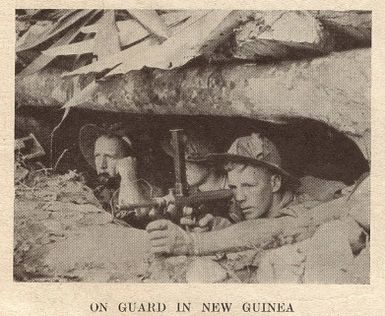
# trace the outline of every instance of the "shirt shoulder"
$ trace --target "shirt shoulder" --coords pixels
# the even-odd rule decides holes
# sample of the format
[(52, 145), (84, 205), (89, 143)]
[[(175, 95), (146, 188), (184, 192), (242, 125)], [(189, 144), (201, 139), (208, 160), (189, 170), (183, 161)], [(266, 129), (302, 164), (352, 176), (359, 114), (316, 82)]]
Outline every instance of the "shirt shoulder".
[(300, 195), (302, 196), (297, 196), (289, 203), (283, 208), (280, 210), (276, 217), (287, 216), (299, 217), (307, 212), (311, 209), (316, 207), (322, 203), (321, 201), (316, 200), (312, 199), (308, 196)]

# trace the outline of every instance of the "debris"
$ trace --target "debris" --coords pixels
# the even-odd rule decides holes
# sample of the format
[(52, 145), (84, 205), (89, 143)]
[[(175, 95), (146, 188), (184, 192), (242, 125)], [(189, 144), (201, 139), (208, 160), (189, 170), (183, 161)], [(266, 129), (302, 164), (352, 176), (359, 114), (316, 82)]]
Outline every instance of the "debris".
[[(119, 32), (120, 47), (124, 47), (138, 43), (149, 37), (149, 32), (137, 21), (133, 19), (128, 19), (130, 20), (119, 21), (115, 22)], [(52, 56), (82, 54), (92, 53), (95, 45), (95, 38), (90, 39), (86, 39), (82, 41), (50, 48), (41, 53)], [(161, 16), (164, 20), (171, 33), (175, 33), (175, 28), (193, 15), (193, 12), (188, 10), (182, 10), (184, 11), (165, 14)], [(81, 32), (88, 34), (97, 33), (97, 27), (98, 23), (88, 25), (81, 28)]]
[(29, 173), (29, 170), (23, 167), (19, 164), (15, 164), (15, 171), (14, 178), (16, 183), (20, 182), (21, 181), (26, 178)]
[[(118, 54), (112, 55), (102, 63), (94, 63), (76, 70), (72, 72), (63, 74), (63, 76), (68, 76), (98, 72), (113, 68), (118, 64), (123, 64), (108, 75), (123, 74), (131, 70), (135, 70), (142, 69), (144, 66), (152, 68), (170, 69), (181, 66), (193, 58), (204, 52), (200, 50), (207, 51), (208, 43), (212, 41), (212, 34), (225, 31), (223, 28), (235, 27), (239, 22), (237, 16), (230, 15), (230, 11), (222, 10), (214, 10), (207, 12), (200, 12), (183, 24), (176, 33), (161, 44), (152, 46), (145, 50), (137, 45), (124, 50)], [(221, 40), (227, 39), (222, 35)], [(197, 35), (191, 38), (190, 34)]]
[(24, 161), (30, 160), (33, 159), (44, 156), (45, 154), (44, 148), (41, 145), (34, 135), (32, 133), (28, 136), (16, 139), (15, 142), (14, 148), (17, 153), (17, 156)]
[(161, 42), (167, 39), (170, 35), (170, 33), (167, 26), (163, 20), (158, 14), (155, 10), (141, 10), (129, 9), (128, 12), (132, 15), (151, 33), (158, 37)]
[(41, 38), (43, 34), (47, 33), (47, 31), (51, 29), (53, 24), (51, 21), (46, 21), (42, 20), (44, 21), (39, 21), (32, 25), (27, 29), (29, 30), (25, 32), (24, 35), (17, 39), (16, 45), (16, 49), (25, 45), (28, 45), (29, 43), (33, 43), (37, 41)]
[[(93, 13), (99, 10), (74, 10), (69, 12), (63, 16), (55, 23), (49, 28), (45, 28), (45, 32), (41, 32), (37, 38), (37, 35), (29, 37), (29, 35), (27, 34), (25, 38), (21, 38), (21, 44), (16, 43), (16, 53), (23, 51), (33, 49), (42, 44), (48, 41), (56, 36), (62, 32), (75, 27), (79, 21), (84, 21), (85, 18)], [(79, 29), (84, 23), (76, 28)]]
[[(83, 10), (87, 13), (82, 12), (85, 18), (81, 20), (81, 24), (77, 23), (77, 16), (73, 18), (73, 23), (71, 23), (69, 28), (65, 34), (60, 39), (53, 43), (50, 47), (56, 47), (65, 44), (70, 43), (80, 32), (80, 27), (91, 21), (99, 12), (88, 12), (88, 10)], [(37, 72), (42, 69), (50, 63), (56, 56), (49, 56), (42, 54), (35, 59), (25, 68), (17, 75), (20, 77), (25, 77)], [(26, 50), (25, 45), (19, 50)], [(41, 40), (46, 42), (47, 39)], [(30, 49), (29, 45), (27, 49)]]
[(42, 54), (49, 56), (55, 57), (57, 56), (74, 55), (78, 55), (92, 53), (95, 43), (95, 39), (87, 39), (89, 40), (85, 40), (78, 42), (65, 45), (61, 45), (56, 47), (50, 47), (49, 49), (42, 51)]
[(98, 27), (98, 31), (96, 34), (94, 47), (93, 52), (98, 58), (98, 60), (104, 60), (108, 56), (115, 53), (120, 52), (120, 45), (118, 32), (117, 27), (115, 23), (115, 14), (114, 10), (104, 10), (104, 13), (100, 20), (97, 23)]

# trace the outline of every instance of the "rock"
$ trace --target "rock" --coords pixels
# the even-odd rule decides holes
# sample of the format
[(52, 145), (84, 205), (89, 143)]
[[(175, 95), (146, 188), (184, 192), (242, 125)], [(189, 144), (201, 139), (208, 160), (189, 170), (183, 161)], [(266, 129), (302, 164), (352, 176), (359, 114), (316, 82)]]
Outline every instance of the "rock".
[(299, 247), (300, 244), (288, 245), (275, 249), (266, 252), (262, 258), (256, 274), (251, 280), (251, 282), (266, 283), (301, 283), (303, 278), (304, 270), (305, 255), (301, 251)]
[(370, 284), (370, 258), (369, 245), (364, 249), (363, 249), (359, 255), (355, 257), (351, 264), (348, 266), (346, 270), (343, 270), (344, 273), (340, 274), (337, 282), (343, 284), (341, 283), (348, 284), (346, 283), (361, 284)]
[(303, 250), (306, 254), (306, 258), (304, 279), (304, 283), (337, 283), (344, 271), (352, 262), (354, 258), (351, 246), (350, 247), (351, 240), (360, 238), (361, 230), (360, 230), (350, 224), (353, 224), (347, 220), (336, 220), (322, 225), (310, 240), (304, 244)]
[[(255, 275), (251, 278), (251, 282), (266, 283), (351, 283), (352, 276), (346, 277), (346, 271), (353, 265), (354, 259), (354, 253), (360, 251), (364, 246), (362, 243), (362, 236), (363, 230), (350, 216), (346, 216), (340, 219), (332, 221), (321, 225), (312, 237), (303, 241), (290, 245), (283, 246), (279, 248), (264, 252), (257, 271)], [(365, 268), (365, 264), (361, 264), (361, 270)]]
[(196, 258), (192, 263), (188, 269), (186, 276), (187, 283), (214, 283), (223, 282), (228, 276), (226, 271), (217, 263), (207, 258)]

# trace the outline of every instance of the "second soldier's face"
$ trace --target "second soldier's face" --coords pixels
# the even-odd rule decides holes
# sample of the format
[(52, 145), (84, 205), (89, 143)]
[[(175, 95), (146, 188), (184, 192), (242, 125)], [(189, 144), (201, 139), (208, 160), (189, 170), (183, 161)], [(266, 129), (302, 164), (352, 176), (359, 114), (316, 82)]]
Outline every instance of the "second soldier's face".
[(121, 142), (118, 138), (114, 137), (101, 136), (96, 140), (95, 145), (94, 154), (96, 170), (99, 177), (108, 179), (117, 175), (116, 168), (116, 164), (118, 160), (124, 158), (124, 149)]
[(229, 187), (233, 190), (235, 198), (239, 205), (246, 220), (255, 219), (264, 215), (271, 209), (273, 201), (273, 190), (271, 182), (271, 176), (269, 172), (263, 168), (246, 166), (245, 165), (237, 164), (232, 170), (228, 171)]
[(211, 172), (210, 168), (207, 167), (201, 164), (198, 164), (186, 161), (186, 175), (187, 181), (190, 186), (199, 186), (203, 184), (206, 180)]

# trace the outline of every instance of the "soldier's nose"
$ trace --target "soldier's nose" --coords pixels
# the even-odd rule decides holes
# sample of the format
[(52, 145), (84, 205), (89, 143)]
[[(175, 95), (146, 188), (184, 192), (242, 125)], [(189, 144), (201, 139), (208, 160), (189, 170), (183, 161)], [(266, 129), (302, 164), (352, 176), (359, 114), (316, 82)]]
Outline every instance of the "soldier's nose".
[(102, 158), (101, 169), (106, 169), (107, 167), (107, 161), (105, 157)]
[(235, 189), (234, 192), (235, 200), (238, 202), (240, 202), (244, 200), (244, 195), (241, 189), (239, 188)]

